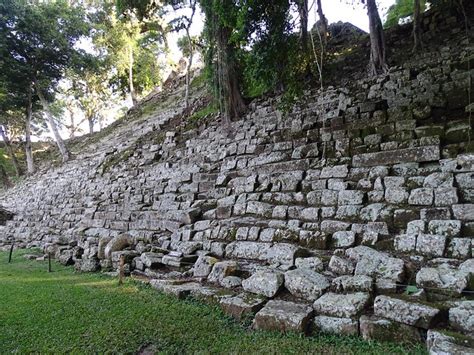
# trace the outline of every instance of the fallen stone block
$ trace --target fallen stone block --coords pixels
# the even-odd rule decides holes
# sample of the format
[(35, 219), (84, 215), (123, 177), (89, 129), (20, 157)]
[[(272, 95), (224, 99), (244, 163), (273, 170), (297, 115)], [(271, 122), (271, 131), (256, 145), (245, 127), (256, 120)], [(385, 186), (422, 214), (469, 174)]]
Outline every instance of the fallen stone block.
[(218, 283), (226, 277), (229, 276), (234, 276), (237, 271), (239, 266), (237, 262), (230, 260), (226, 260), (228, 261), (223, 261), (215, 263), (213, 267), (211, 272), (208, 277), (208, 281), (214, 283)]
[(443, 264), (435, 268), (423, 268), (416, 274), (416, 283), (419, 288), (425, 288), (427, 292), (434, 293), (439, 293), (458, 296), (469, 286), (470, 279), (471, 277), (469, 273), (465, 271), (459, 270), (446, 264)]
[(199, 289), (203, 287), (201, 284), (193, 282), (188, 282), (186, 283), (179, 280), (159, 280), (155, 279), (150, 281), (150, 285), (154, 288), (163, 293), (177, 297), (179, 299), (185, 299), (190, 295), (193, 290)]
[(357, 275), (353, 276), (345, 275), (336, 278), (332, 280), (332, 289), (339, 293), (344, 292), (372, 292), (374, 287), (374, 282), (373, 278), (365, 275)]
[(324, 316), (316, 316), (314, 319), (314, 330), (318, 332), (327, 333), (331, 333), (341, 335), (359, 335), (359, 321), (349, 318), (343, 318)]
[(396, 298), (381, 295), (376, 297), (374, 303), (374, 314), (377, 316), (390, 319), (401, 323), (426, 329), (433, 327), (438, 321), (441, 313), (439, 309), (419, 303), (411, 302)]
[(294, 296), (312, 301), (314, 301), (318, 298), (329, 288), (330, 284), (325, 276), (309, 269), (300, 268), (293, 270), (285, 272), (285, 286)]
[(346, 318), (352, 318), (357, 316), (368, 306), (370, 299), (370, 295), (367, 293), (358, 292), (356, 293), (346, 294), (326, 293), (313, 303), (313, 307), (317, 314), (328, 315), (328, 316)]
[(245, 291), (261, 295), (268, 297), (274, 297), (278, 292), (283, 284), (284, 280), (284, 276), (281, 272), (273, 271), (258, 271), (248, 278), (242, 281), (242, 285)]
[(262, 297), (251, 294), (242, 293), (236, 296), (221, 299), (220, 305), (224, 312), (240, 321), (247, 317), (252, 316), (262, 308), (266, 301), (266, 299)]
[(386, 319), (375, 316), (368, 316), (362, 315), (359, 320), (360, 328), (360, 335), (366, 340), (388, 341), (413, 344), (418, 343), (422, 341), (422, 334), (418, 328)]
[(427, 335), (426, 343), (427, 349), (430, 354), (437, 355), (453, 354), (460, 355), (470, 355), (474, 353), (474, 339), (466, 337), (457, 337), (452, 334), (446, 334), (441, 331), (435, 330), (428, 330)]
[(194, 265), (194, 277), (207, 277), (211, 272), (213, 267), (218, 261), (219, 260), (215, 258), (210, 256), (200, 256)]
[(256, 315), (253, 322), (253, 329), (270, 330), (274, 330), (288, 332), (299, 332), (306, 333), (314, 310), (309, 305), (277, 300), (270, 300)]
[(449, 324), (454, 328), (467, 334), (474, 334), (474, 301), (457, 301), (455, 307), (450, 308), (449, 313)]

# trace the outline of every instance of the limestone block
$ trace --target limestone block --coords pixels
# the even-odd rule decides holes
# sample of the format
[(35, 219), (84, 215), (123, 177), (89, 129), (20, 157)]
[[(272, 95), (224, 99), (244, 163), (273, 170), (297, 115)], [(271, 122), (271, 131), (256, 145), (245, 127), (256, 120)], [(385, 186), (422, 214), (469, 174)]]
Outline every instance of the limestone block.
[(446, 237), (442, 235), (424, 234), (419, 234), (417, 240), (416, 251), (421, 254), (426, 256), (433, 257), (440, 257), (444, 255), (446, 244)]
[(333, 255), (330, 260), (329, 265), (329, 270), (339, 275), (353, 274), (354, 270), (355, 270), (355, 266), (352, 261), (348, 259), (340, 257), (336, 255)]
[(449, 237), (456, 237), (460, 235), (461, 229), (461, 221), (457, 220), (431, 220), (428, 225), (428, 230), (431, 234), (442, 235)]
[(457, 301), (455, 307), (450, 308), (449, 313), (449, 323), (453, 328), (471, 335), (474, 334), (474, 301)]
[(368, 316), (362, 315), (359, 320), (360, 326), (360, 335), (366, 340), (388, 341), (413, 344), (419, 344), (422, 340), (422, 335), (418, 328), (375, 316)]
[(197, 260), (194, 265), (194, 273), (193, 271), (194, 277), (207, 277), (211, 272), (215, 264), (218, 263), (218, 259), (215, 258), (210, 256), (200, 256)]
[(317, 314), (319, 314), (336, 317), (349, 318), (358, 316), (369, 304), (370, 296), (368, 293), (356, 292), (358, 293), (343, 294), (327, 293), (322, 296), (313, 303), (313, 307)]
[(308, 305), (291, 302), (275, 300), (270, 300), (256, 315), (253, 324), (253, 329), (288, 331), (292, 331), (305, 333), (307, 331), (313, 311), (310, 305)]
[(351, 231), (338, 231), (333, 234), (332, 237), (333, 246), (337, 248), (345, 248), (353, 246), (355, 242), (355, 233)]
[(373, 292), (374, 282), (373, 278), (365, 275), (357, 275), (353, 276), (345, 275), (336, 278), (332, 280), (332, 287), (335, 291), (339, 293), (344, 292)]
[(426, 329), (430, 328), (436, 324), (437, 317), (440, 313), (439, 309), (429, 306), (413, 302), (409, 302), (401, 299), (380, 295), (375, 298), (374, 305), (374, 314), (377, 316), (387, 318), (401, 323)]
[(316, 257), (310, 257), (302, 258), (300, 257), (295, 259), (295, 266), (298, 268), (302, 268), (309, 269), (314, 271), (319, 272), (323, 271), (324, 267), (323, 261), (320, 258)]
[(218, 283), (223, 279), (228, 276), (236, 275), (235, 274), (239, 267), (237, 261), (228, 260), (227, 261), (223, 261), (215, 263), (210, 274), (209, 273), (208, 280), (209, 282)]
[(314, 330), (318, 332), (327, 333), (331, 333), (341, 335), (359, 335), (359, 322), (350, 318), (344, 318), (324, 316), (316, 316), (314, 319)]
[(252, 316), (262, 308), (266, 301), (265, 298), (251, 294), (243, 293), (233, 297), (225, 297), (220, 300), (220, 306), (225, 313), (235, 318), (240, 321), (244, 319), (249, 316)]
[(297, 269), (285, 272), (285, 286), (294, 296), (312, 301), (313, 301), (320, 297), (330, 285), (330, 284), (326, 277), (310, 269), (298, 268)]
[(283, 284), (284, 280), (284, 276), (282, 273), (275, 271), (258, 271), (248, 278), (242, 281), (242, 285), (245, 291), (261, 295), (268, 297), (274, 297), (278, 292)]
[(431, 205), (433, 202), (434, 195), (433, 193), (433, 189), (429, 188), (417, 188), (412, 190), (408, 199), (408, 203), (411, 205)]

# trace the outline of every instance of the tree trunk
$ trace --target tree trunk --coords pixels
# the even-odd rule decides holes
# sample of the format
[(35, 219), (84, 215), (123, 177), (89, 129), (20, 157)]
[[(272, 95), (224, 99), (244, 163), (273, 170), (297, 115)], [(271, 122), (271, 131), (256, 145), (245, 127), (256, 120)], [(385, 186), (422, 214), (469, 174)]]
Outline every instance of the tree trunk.
[(14, 151), (9, 138), (6, 131), (2, 125), (0, 125), (0, 136), (3, 140), (5, 144), (12, 161), (15, 171), (16, 176), (18, 177), (21, 175), (21, 171), (19, 163), (17, 159)]
[(70, 158), (70, 154), (66, 146), (59, 133), (59, 131), (55, 121), (50, 110), (49, 105), (42, 92), (37, 80), (34, 81), (35, 85), (36, 91), (42, 105), (52, 131), (61, 154), (63, 162), (67, 162)]
[(300, 37), (302, 48), (302, 49), (305, 53), (307, 51), (308, 35), (308, 0), (298, 0), (297, 3), (298, 10), (300, 19)]
[(71, 124), (70, 127), (70, 138), (74, 138), (75, 136), (75, 132), (77, 128), (75, 124), (75, 118), (74, 109), (71, 107), (69, 107), (70, 117)]
[(185, 104), (186, 110), (189, 106), (189, 101), (190, 81), (191, 69), (193, 60), (194, 52), (194, 46), (192, 43), (191, 37), (189, 32), (189, 28), (187, 28), (186, 31), (190, 47), (190, 53), (188, 61), (187, 69), (186, 74), (186, 78), (185, 99)]
[(0, 164), (0, 183), (6, 188), (8, 188), (12, 186), (12, 184), (5, 170), (4, 166)]
[(232, 50), (229, 46), (229, 40), (231, 32), (230, 28), (224, 28), (221, 24), (217, 31), (218, 66), (219, 86), (221, 92), (224, 105), (224, 112), (225, 118), (229, 121), (240, 116), (244, 112), (246, 107), (240, 91), (234, 59), (232, 57)]
[(321, 33), (320, 33), (325, 49), (326, 44), (327, 44), (328, 24), (327, 18), (325, 16), (322, 7), (321, 0), (317, 0), (317, 13), (319, 18), (320, 24)]
[(382, 23), (377, 9), (376, 0), (367, 0), (367, 8), (369, 20), (370, 40), (371, 44), (370, 67), (370, 73), (373, 75), (384, 73), (388, 71), (388, 67), (386, 63), (386, 59), (385, 57), (386, 53), (384, 35)]
[(134, 86), (133, 79), (133, 70), (134, 62), (133, 49), (130, 45), (129, 50), (129, 88), (133, 106), (137, 105), (137, 98)]
[(419, 0), (414, 0), (414, 5), (413, 26), (413, 37), (414, 41), (413, 52), (415, 52), (422, 48), (421, 31), (420, 25), (421, 7), (421, 1)]
[(186, 110), (189, 106), (189, 100), (190, 82), (190, 78), (193, 59), (194, 53), (195, 48), (190, 34), (190, 28), (192, 24), (196, 9), (196, 1), (191, 1), (190, 3), (192, 11), (192, 12), (187, 25), (185, 29), (188, 41), (190, 47), (190, 51), (187, 68), (186, 75), (185, 101), (185, 104)]
[(94, 121), (93, 116), (90, 116), (87, 118), (89, 127), (89, 132), (90, 134), (94, 133)]
[(33, 157), (31, 139), (31, 130), (32, 108), (32, 87), (31, 84), (28, 88), (28, 100), (26, 112), (25, 131), (25, 152), (27, 163), (27, 171), (29, 175), (34, 174), (35, 170), (34, 162)]

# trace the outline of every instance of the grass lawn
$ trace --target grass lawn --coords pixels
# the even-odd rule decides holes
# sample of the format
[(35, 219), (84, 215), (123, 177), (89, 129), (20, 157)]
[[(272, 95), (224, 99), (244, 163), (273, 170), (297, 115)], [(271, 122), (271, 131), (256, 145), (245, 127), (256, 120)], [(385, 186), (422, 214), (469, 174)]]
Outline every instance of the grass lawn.
[(161, 353), (266, 353), (375, 353), (379, 354), (394, 353), (424, 353), (423, 347), (407, 348), (396, 344), (367, 342), (357, 338), (329, 336), (302, 337), (296, 334), (283, 335), (278, 333), (251, 331), (227, 317), (217, 308), (192, 301), (180, 301), (158, 293), (149, 287), (130, 280), (122, 286), (117, 286), (117, 280), (96, 274), (77, 274), (72, 268), (53, 263), (53, 273), (47, 273), (47, 262), (26, 261), (21, 255), (26, 251), (16, 251), (12, 264), (7, 264), (7, 253), (0, 252), (0, 353), (63, 353), (67, 352), (82, 353), (134, 353), (148, 344)]

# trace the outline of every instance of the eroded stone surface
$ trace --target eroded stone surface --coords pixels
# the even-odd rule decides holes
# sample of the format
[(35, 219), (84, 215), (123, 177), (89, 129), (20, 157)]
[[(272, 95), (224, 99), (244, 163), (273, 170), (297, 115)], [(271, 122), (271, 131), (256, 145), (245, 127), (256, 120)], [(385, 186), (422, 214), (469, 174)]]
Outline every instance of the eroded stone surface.
[(266, 296), (267, 297), (274, 297), (278, 292), (282, 286), (284, 281), (284, 276), (281, 272), (273, 271), (258, 271), (250, 277), (242, 281), (242, 285), (245, 291)]
[(433, 307), (386, 296), (376, 296), (374, 303), (374, 314), (377, 316), (387, 318), (401, 323), (426, 329), (428, 329), (437, 322), (436, 317), (440, 314), (440, 310)]
[(313, 307), (317, 314), (321, 314), (336, 317), (347, 318), (356, 317), (368, 306), (370, 298), (368, 293), (357, 292), (357, 293), (344, 294), (326, 293), (313, 303)]
[(308, 305), (284, 301), (270, 300), (256, 315), (252, 326), (256, 329), (269, 330), (290, 331), (301, 332), (305, 333), (307, 330), (314, 310)]
[(313, 301), (320, 297), (330, 285), (330, 284), (326, 277), (312, 270), (303, 268), (297, 268), (299, 269), (292, 270), (285, 273), (285, 286), (294, 296), (312, 301)]

